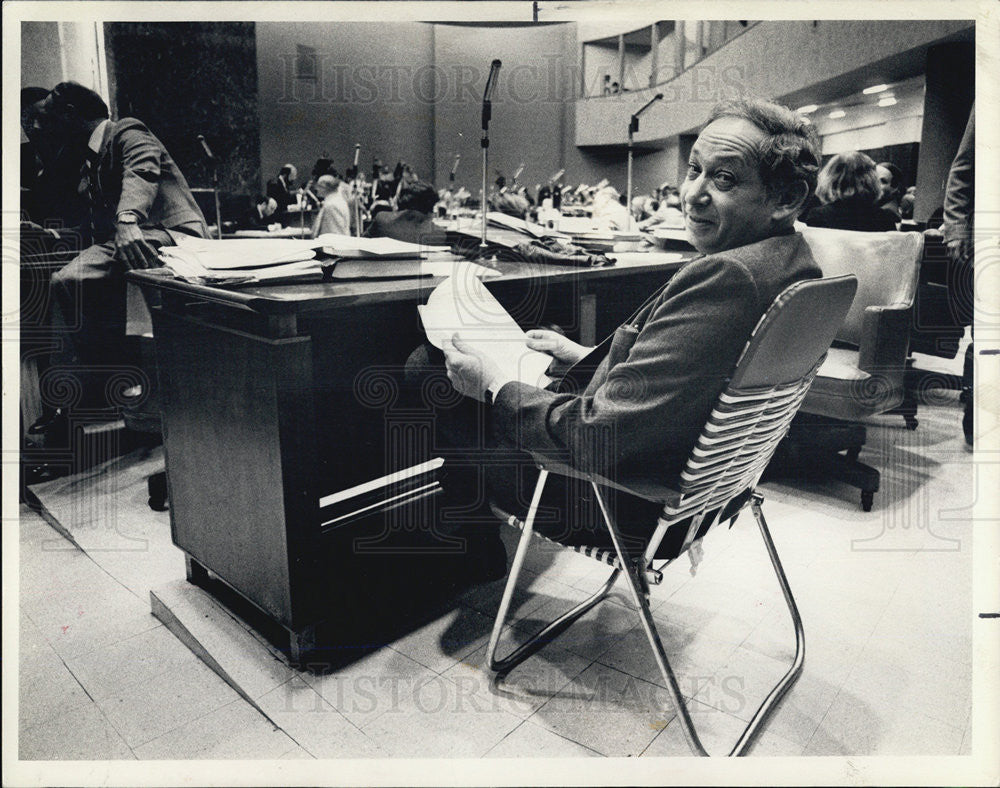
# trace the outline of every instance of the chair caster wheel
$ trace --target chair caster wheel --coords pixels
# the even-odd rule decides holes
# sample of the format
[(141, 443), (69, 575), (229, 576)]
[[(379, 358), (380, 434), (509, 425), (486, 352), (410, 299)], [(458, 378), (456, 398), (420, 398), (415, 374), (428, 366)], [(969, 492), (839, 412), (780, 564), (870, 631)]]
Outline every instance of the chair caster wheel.
[(861, 491), (861, 504), (863, 511), (867, 512), (871, 511), (873, 504), (874, 493), (870, 491)]
[(149, 508), (154, 511), (161, 512), (169, 510), (169, 506), (165, 500), (160, 499), (148, 498), (148, 504)]
[(165, 471), (151, 475), (147, 480), (148, 504), (150, 509), (160, 512), (168, 510), (168, 494)]

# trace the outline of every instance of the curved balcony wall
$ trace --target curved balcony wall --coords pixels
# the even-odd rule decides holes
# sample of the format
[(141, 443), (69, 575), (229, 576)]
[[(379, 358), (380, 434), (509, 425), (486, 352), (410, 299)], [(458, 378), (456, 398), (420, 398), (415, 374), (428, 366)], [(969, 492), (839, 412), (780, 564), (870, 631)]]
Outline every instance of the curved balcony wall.
[[(919, 74), (923, 67), (923, 48), (968, 29), (973, 22), (964, 20), (882, 21), (870, 20), (828, 22), (822, 21), (764, 21), (756, 24), (675, 77), (654, 86), (610, 96), (582, 98), (575, 102), (575, 143), (577, 147), (624, 146), (629, 115), (660, 91), (665, 97), (644, 114), (635, 143), (648, 147), (665, 147), (671, 139), (694, 131), (702, 124), (715, 102), (751, 91), (756, 95), (784, 98), (826, 82), (849, 82), (856, 71), (860, 86), (866, 69), (870, 75), (877, 64), (903, 78), (915, 65)], [(906, 54), (915, 50), (922, 53), (909, 64)], [(887, 52), (886, 42), (891, 42), (891, 52)]]

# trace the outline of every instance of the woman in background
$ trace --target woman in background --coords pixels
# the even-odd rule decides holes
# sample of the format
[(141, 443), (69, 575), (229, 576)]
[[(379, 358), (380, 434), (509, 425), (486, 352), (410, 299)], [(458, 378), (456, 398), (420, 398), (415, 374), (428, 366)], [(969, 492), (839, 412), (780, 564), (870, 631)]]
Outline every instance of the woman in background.
[(817, 181), (816, 195), (822, 204), (810, 211), (803, 221), (810, 226), (861, 231), (892, 231), (896, 229), (895, 215), (877, 205), (881, 193), (875, 162), (866, 154), (855, 151), (834, 155), (820, 172)]

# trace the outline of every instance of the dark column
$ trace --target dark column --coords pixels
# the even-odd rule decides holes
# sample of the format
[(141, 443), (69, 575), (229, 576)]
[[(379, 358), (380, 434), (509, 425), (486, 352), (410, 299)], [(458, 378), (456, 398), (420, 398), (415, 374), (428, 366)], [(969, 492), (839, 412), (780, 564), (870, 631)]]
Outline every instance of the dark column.
[(918, 160), (914, 219), (925, 222), (934, 211), (942, 205), (948, 172), (963, 134), (974, 96), (974, 45), (970, 43), (951, 43), (929, 48), (927, 56), (925, 102)]

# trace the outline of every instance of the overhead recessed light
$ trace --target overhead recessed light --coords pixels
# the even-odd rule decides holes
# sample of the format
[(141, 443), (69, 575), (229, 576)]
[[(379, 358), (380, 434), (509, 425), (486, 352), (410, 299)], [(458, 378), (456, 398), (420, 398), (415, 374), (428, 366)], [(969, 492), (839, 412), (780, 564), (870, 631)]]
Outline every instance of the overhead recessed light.
[(880, 84), (865, 88), (862, 92), (867, 95), (878, 93), (887, 90), (889, 86), (885, 84)]
[(845, 117), (846, 111), (838, 109), (830, 112), (828, 116), (829, 118), (834, 119)]
[(878, 101), (878, 106), (883, 107), (893, 106), (897, 103), (897, 99), (891, 96), (886, 97), (882, 98)]
[(796, 110), (797, 114), (809, 114), (814, 112), (818, 109), (818, 105), (813, 104), (809, 104), (801, 107)]

